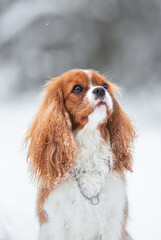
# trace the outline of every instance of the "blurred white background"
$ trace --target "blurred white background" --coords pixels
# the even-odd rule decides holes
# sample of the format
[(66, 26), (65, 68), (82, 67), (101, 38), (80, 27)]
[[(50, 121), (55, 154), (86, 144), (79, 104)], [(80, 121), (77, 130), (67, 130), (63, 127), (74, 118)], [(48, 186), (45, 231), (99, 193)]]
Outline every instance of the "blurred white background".
[(31, 182), (26, 163), (26, 153), (22, 146), (26, 130), (34, 115), (41, 100), (40, 94), (46, 81), (50, 78), (58, 75), (72, 68), (91, 68), (97, 70), (106, 75), (112, 77), (112, 81), (122, 88), (122, 95), (121, 104), (131, 117), (136, 125), (138, 136), (134, 153), (134, 173), (127, 174), (128, 182), (127, 187), (128, 191), (130, 216), (128, 229), (135, 240), (161, 240), (161, 176), (160, 172), (161, 166), (161, 0), (121, 0), (79, 0), (75, 1), (37, 0), (1, 0), (0, 5), (0, 138), (0, 240), (36, 240), (38, 235), (38, 225), (35, 208), (37, 187)]

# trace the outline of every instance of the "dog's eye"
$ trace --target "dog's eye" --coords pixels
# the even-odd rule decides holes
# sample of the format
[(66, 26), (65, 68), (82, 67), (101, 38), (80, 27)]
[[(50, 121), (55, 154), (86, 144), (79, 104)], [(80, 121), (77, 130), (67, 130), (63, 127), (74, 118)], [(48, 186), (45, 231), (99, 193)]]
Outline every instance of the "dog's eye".
[(107, 84), (104, 84), (102, 85), (104, 89), (108, 90), (108, 88)]
[(82, 92), (83, 91), (83, 87), (80, 85), (75, 85), (72, 91), (72, 93), (78, 94)]

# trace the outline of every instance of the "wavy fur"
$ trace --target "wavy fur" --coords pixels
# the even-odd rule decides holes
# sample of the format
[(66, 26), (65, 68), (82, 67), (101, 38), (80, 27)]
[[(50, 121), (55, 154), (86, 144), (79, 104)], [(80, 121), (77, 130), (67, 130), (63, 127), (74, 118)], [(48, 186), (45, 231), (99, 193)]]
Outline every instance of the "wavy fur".
[(70, 171), (71, 167), (74, 162), (74, 157), (77, 148), (77, 144), (74, 136), (72, 130), (72, 125), (70, 120), (69, 115), (64, 106), (64, 102), (61, 90), (59, 86), (59, 79), (55, 79), (55, 82), (51, 81), (46, 91), (46, 95), (42, 103), (38, 112), (35, 117), (33, 122), (31, 126), (28, 130), (26, 139), (26, 143), (29, 143), (28, 156), (28, 160), (34, 176), (38, 178), (42, 182), (52, 183), (56, 181), (60, 181)]

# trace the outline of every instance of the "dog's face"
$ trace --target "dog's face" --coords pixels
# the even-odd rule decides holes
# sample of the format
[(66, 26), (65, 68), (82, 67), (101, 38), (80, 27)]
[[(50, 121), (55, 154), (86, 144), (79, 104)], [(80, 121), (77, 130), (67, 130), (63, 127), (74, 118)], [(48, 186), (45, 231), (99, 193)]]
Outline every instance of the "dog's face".
[(88, 122), (90, 113), (95, 112), (97, 116), (98, 122), (110, 118), (111, 114), (112, 114), (113, 104), (112, 98), (110, 94), (112, 86), (105, 78), (96, 72), (91, 70), (72, 70), (67, 77), (63, 78), (61, 84), (61, 88), (63, 92), (64, 104), (68, 112), (71, 119), (72, 125), (73, 130), (78, 130), (84, 127), (84, 125)]

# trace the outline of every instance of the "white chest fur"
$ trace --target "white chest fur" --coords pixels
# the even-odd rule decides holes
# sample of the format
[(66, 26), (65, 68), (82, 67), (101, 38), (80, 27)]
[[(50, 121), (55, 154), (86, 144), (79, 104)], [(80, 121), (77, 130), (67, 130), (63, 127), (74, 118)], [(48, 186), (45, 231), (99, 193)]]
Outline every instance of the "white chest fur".
[(101, 236), (100, 240), (119, 240), (120, 238), (123, 219), (123, 208), (124, 210), (126, 196), (125, 191), (125, 184), (116, 174), (110, 173), (106, 178), (104, 187), (100, 196), (100, 201), (98, 205), (94, 206), (89, 202), (81, 195), (76, 182), (72, 177), (66, 182), (62, 184), (54, 191), (49, 195), (48, 199), (45, 203), (44, 208), (48, 215), (48, 221), (41, 226), (41, 240), (94, 240), (96, 236)]
[[(40, 234), (40, 240), (92, 240), (96, 239), (107, 240), (121, 240), (121, 230), (124, 216), (123, 213), (125, 205), (126, 197), (125, 182), (121, 180), (120, 176), (114, 173), (109, 171), (109, 166), (113, 168), (113, 157), (110, 146), (103, 141), (98, 130), (97, 131), (94, 122), (92, 126), (88, 124), (80, 131), (76, 135), (79, 147), (78, 154), (76, 160), (76, 168), (86, 170), (86, 173), (80, 176), (80, 184), (85, 194), (91, 197), (96, 194), (102, 188), (99, 198), (99, 205), (93, 205), (81, 195), (78, 185), (73, 176), (70, 176), (65, 182), (61, 184), (52, 192), (50, 194), (44, 205), (44, 208), (48, 216), (48, 220), (47, 223), (42, 224)], [(92, 174), (93, 170), (96, 174)]]

